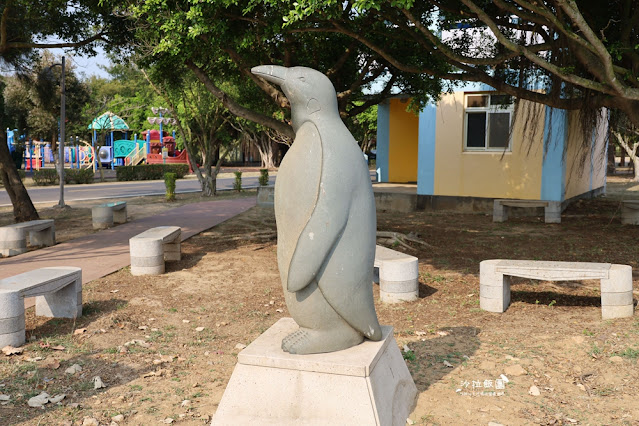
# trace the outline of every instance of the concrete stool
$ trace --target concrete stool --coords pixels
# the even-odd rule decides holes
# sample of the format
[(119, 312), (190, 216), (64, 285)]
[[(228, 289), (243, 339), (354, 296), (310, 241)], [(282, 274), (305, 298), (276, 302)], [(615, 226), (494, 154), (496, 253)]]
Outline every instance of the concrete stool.
[(602, 318), (606, 319), (631, 317), (634, 311), (632, 269), (629, 265), (580, 262), (560, 262), (517, 260), (505, 260), (496, 259), (481, 261), (480, 266), (480, 306), (483, 310), (500, 313), (504, 312), (510, 304), (510, 288), (512, 276), (549, 281), (567, 281), (599, 279), (601, 284), (601, 296)]
[(44, 219), (18, 223), (0, 227), (0, 253), (4, 257), (8, 257), (20, 254), (27, 251), (27, 234), (29, 237), (29, 243), (33, 246), (51, 246), (55, 244), (55, 228), (53, 219)]
[(158, 275), (165, 272), (165, 261), (177, 261), (181, 260), (181, 228), (176, 226), (162, 226), (160, 227), (152, 228), (130, 239), (131, 272), (133, 276), (146, 275)]
[(92, 221), (94, 229), (103, 229), (111, 227), (116, 223), (120, 224), (122, 223), (126, 223), (127, 219), (127, 207), (126, 202), (115, 202), (111, 203), (106, 203), (92, 207)]
[(419, 294), (418, 285), (418, 260), (416, 257), (392, 250), (382, 246), (376, 245), (375, 260), (374, 266), (378, 269), (378, 275), (380, 286), (380, 298), (382, 302), (389, 303), (394, 303), (417, 300)]
[(25, 343), (25, 332), (24, 297), (36, 297), (36, 316), (74, 318), (82, 315), (82, 276), (80, 268), (72, 267), (49, 267), (34, 270), (11, 277), (0, 280), (0, 348), (7, 345), (19, 346)]

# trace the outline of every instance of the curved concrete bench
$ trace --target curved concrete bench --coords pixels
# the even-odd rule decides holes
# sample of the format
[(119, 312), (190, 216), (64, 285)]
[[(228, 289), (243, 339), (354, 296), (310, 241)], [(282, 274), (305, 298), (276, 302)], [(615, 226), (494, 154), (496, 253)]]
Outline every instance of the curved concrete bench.
[(382, 302), (389, 303), (393, 303), (418, 300), (418, 287), (418, 260), (416, 257), (392, 250), (377, 244), (376, 248), (374, 265), (378, 270), (378, 275), (380, 286), (380, 298)]
[(127, 219), (127, 209), (126, 202), (113, 202), (99, 205), (92, 207), (92, 221), (94, 229), (103, 229), (111, 227), (116, 223), (120, 224), (122, 223), (126, 223)]
[(562, 202), (556, 201), (534, 200), (503, 199), (494, 199), (493, 216), (493, 222), (505, 222), (508, 218), (508, 209), (513, 207), (522, 208), (529, 208), (544, 207), (545, 215), (545, 223), (561, 223)]
[(597, 279), (601, 280), (601, 303), (603, 319), (631, 317), (634, 311), (632, 271), (631, 267), (627, 265), (600, 263), (576, 262), (561, 262), (518, 260), (503, 260), (495, 259), (480, 262), (480, 306), (483, 310), (500, 313), (504, 312), (510, 304), (510, 285), (512, 276), (549, 281), (568, 281)]
[(25, 330), (24, 297), (36, 297), (35, 311), (37, 316), (70, 318), (74, 318), (82, 315), (82, 276), (80, 268), (72, 267), (49, 267), (34, 270), (11, 277), (0, 280), (0, 348), (7, 345), (19, 346), (25, 343)]
[(152, 228), (130, 239), (131, 271), (132, 275), (158, 275), (165, 272), (165, 261), (181, 260), (181, 228), (176, 226), (162, 226), (160, 227)]
[(20, 254), (27, 251), (27, 234), (29, 237), (29, 243), (33, 246), (51, 246), (55, 244), (55, 228), (53, 219), (44, 219), (18, 223), (0, 227), (0, 253), (4, 257), (8, 257)]

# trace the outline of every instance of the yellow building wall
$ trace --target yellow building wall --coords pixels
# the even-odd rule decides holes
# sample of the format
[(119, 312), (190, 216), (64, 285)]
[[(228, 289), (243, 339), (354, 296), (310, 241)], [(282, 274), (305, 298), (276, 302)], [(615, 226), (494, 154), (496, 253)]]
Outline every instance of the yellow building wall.
[[(532, 134), (532, 147), (529, 151), (529, 141), (524, 142), (522, 119), (515, 121), (516, 125), (513, 131), (512, 152), (464, 152), (464, 92), (444, 95), (438, 105), (437, 114), (434, 195), (451, 196), (465, 196), (495, 198), (539, 199), (541, 192), (541, 182), (543, 151), (543, 109), (539, 115), (541, 122), (535, 127), (536, 131)], [(520, 107), (520, 111), (530, 108), (544, 108), (529, 103)], [(529, 128), (529, 133), (534, 130)]]
[[(568, 132), (566, 152), (565, 200), (576, 196), (604, 186), (605, 182), (606, 165), (605, 158), (605, 148), (607, 128), (607, 120), (603, 120), (607, 115), (607, 111), (602, 110), (601, 118), (595, 132), (595, 143), (593, 148), (591, 134), (584, 135), (579, 122), (579, 112), (570, 112), (568, 118)], [(592, 189), (591, 186), (591, 172), (592, 174)]]
[(389, 182), (403, 183), (417, 181), (418, 151), (418, 131), (419, 123), (418, 116), (411, 112), (406, 111), (408, 104), (407, 100), (403, 99), (394, 98), (390, 100), (389, 126), (388, 178)]

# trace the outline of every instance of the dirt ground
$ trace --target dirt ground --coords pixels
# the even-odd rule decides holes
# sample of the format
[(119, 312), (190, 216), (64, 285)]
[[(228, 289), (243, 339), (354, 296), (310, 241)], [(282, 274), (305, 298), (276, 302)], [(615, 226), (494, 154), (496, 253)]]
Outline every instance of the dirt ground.
[[(639, 188), (623, 178), (613, 178), (608, 184), (609, 196), (576, 202), (565, 211), (560, 224), (543, 224), (543, 217), (519, 217), (504, 223), (492, 223), (490, 215), (443, 212), (398, 213), (378, 212), (378, 230), (415, 233), (433, 247), (395, 248), (419, 257), (420, 297), (417, 302), (394, 305), (376, 304), (380, 323), (391, 325), (420, 394), (410, 421), (414, 424), (546, 424), (639, 425), (639, 317), (602, 321), (598, 281), (553, 283), (520, 279), (514, 282), (511, 307), (502, 315), (479, 310), (479, 261), (494, 258), (605, 262), (627, 264), (639, 269), (639, 227), (621, 225), (619, 201)], [(27, 340), (22, 355), (0, 356), (0, 394), (9, 395), (10, 401), (0, 401), (0, 424), (49, 425), (111, 424), (114, 415), (117, 424), (206, 424), (214, 414), (236, 362), (237, 353), (283, 316), (288, 316), (277, 271), (275, 225), (272, 209), (256, 208), (183, 242), (182, 262), (167, 263), (167, 274), (155, 277), (133, 277), (127, 268), (84, 286), (84, 315), (76, 321), (36, 317), (27, 311)], [(77, 206), (66, 212), (43, 211), (43, 217), (56, 216), (56, 228), (59, 241), (94, 231), (76, 226), (90, 215), (88, 207)], [(27, 406), (28, 399), (42, 392), (67, 395), (59, 404), (40, 409)], [(147, 199), (132, 202), (131, 215), (146, 215), (171, 207), (158, 198), (154, 204)], [(107, 387), (94, 390), (93, 377), (99, 376)], [(71, 375), (65, 370), (76, 363), (83, 369)], [(198, 202), (196, 196), (182, 198), (180, 202)], [(535, 385), (539, 395), (529, 393)]]

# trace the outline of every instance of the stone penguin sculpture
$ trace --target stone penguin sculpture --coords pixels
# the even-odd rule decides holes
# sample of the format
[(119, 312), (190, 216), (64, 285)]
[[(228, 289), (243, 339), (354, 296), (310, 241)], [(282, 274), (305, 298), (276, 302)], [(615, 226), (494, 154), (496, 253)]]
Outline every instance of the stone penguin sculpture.
[(295, 140), (279, 167), (275, 188), (275, 211), (277, 227), (277, 259), (287, 307), (300, 329), (282, 339), (282, 350), (296, 354), (324, 353), (342, 350), (360, 344), (365, 337), (377, 341), (382, 339), (382, 333), (375, 311), (372, 287), (372, 278), (376, 239), (376, 210), (369, 172), (361, 150), (339, 116), (335, 89), (327, 77), (316, 70), (304, 67), (289, 68), (273, 65), (263, 65), (252, 68), (254, 74), (280, 86), (291, 104)]

